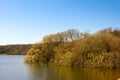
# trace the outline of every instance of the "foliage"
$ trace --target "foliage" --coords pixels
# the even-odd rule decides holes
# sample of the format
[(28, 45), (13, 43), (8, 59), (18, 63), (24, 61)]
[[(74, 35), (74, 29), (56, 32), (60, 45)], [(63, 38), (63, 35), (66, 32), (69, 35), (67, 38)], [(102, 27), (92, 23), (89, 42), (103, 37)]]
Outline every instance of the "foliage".
[(45, 36), (42, 41), (43, 43), (34, 44), (31, 48), (27, 53), (26, 57), (25, 58), (25, 62), (29, 62), (33, 63), (37, 62), (38, 63), (52, 63), (58, 65), (63, 65), (77, 67), (94, 67), (111, 68), (120, 68), (120, 31), (119, 29), (115, 29), (107, 28), (108, 29), (101, 30), (98, 32), (94, 34), (90, 35), (89, 33), (85, 32), (84, 33), (80, 32), (77, 30), (72, 29), (62, 32)]
[(10, 45), (0, 46), (0, 54), (4, 54), (13, 55), (25, 55), (27, 51), (31, 48), (31, 44), (27, 44), (25, 45), (22, 44), (18, 45)]
[[(86, 32), (85, 35), (83, 35), (84, 33), (81, 33), (77, 30), (71, 29), (60, 33), (59, 33), (47, 35), (44, 37), (43, 38), (42, 42), (45, 43), (59, 42), (67, 42), (71, 41), (78, 40), (83, 36), (84, 36), (88, 35)], [(81, 35), (80, 36), (80, 34), (81, 34)]]

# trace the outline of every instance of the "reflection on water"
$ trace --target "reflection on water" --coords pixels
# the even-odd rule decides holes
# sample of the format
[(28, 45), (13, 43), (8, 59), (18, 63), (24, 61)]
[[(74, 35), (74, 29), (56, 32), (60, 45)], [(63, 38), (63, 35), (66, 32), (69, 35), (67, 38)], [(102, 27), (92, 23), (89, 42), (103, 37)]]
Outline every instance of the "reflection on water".
[(120, 70), (109, 70), (103, 69), (87, 68), (74, 68), (68, 67), (58, 66), (46, 65), (42, 65), (42, 66), (38, 64), (25, 64), (27, 65), (30, 72), (29, 72), (31, 76), (31, 80), (115, 80), (120, 77)]
[(27, 64), (23, 63), (24, 56), (14, 55), (4, 55), (0, 56), (0, 80), (115, 80), (120, 77), (120, 69), (116, 70), (110, 70), (103, 69), (87, 68), (75, 68), (59, 66), (47, 65), (31, 64)]

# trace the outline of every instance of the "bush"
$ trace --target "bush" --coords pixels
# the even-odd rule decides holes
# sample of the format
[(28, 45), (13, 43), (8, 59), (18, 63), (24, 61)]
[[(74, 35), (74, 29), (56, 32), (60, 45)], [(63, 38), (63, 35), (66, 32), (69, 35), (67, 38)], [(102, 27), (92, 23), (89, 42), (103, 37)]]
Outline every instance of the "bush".
[(119, 37), (120, 31), (118, 30), (107, 29), (103, 30), (98, 32), (98, 33), (91, 35), (90, 35), (87, 33), (82, 33), (82, 34), (78, 31), (74, 30), (70, 30), (63, 32), (55, 34), (52, 34), (44, 37), (42, 41), (45, 43), (40, 43), (34, 44), (31, 48), (27, 53), (26, 57), (25, 58), (25, 62), (38, 63), (46, 64), (51, 63), (58, 65), (63, 65), (75, 67), (79, 66), (80, 67), (94, 67), (111, 68), (120, 68), (120, 35)]

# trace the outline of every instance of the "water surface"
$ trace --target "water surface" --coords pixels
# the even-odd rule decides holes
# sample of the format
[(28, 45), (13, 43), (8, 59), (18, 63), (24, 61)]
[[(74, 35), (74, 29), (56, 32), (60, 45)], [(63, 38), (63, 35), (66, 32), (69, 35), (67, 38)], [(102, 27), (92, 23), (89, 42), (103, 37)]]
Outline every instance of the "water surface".
[(113, 70), (105, 69), (88, 68), (75, 68), (59, 66), (47, 65), (42, 65), (42, 66), (38, 64), (27, 64), (23, 63), (24, 56), (6, 55), (1, 55), (0, 58), (0, 80), (114, 80), (120, 77), (120, 69)]

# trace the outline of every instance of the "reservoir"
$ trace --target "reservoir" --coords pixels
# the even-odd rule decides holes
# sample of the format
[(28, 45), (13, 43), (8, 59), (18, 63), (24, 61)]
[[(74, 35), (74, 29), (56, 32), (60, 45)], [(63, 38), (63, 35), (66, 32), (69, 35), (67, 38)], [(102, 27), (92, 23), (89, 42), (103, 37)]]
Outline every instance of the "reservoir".
[(22, 55), (0, 55), (0, 80), (117, 80), (115, 79), (120, 78), (120, 69), (115, 69), (115, 70), (109, 69), (105, 69), (89, 68), (76, 68), (61, 66), (46, 65), (32, 64), (27, 64), (23, 62), (24, 58), (24, 56)]

